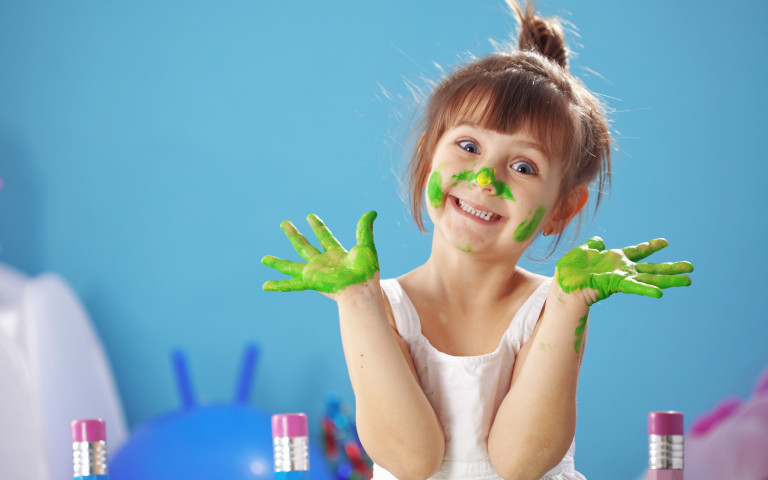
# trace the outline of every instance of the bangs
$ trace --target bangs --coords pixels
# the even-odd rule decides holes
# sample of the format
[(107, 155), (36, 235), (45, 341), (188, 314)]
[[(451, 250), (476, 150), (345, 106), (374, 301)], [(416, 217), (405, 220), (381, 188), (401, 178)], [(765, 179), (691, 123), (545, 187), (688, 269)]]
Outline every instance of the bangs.
[(574, 139), (579, 138), (579, 132), (575, 131), (579, 124), (573, 120), (566, 97), (549, 81), (537, 81), (524, 72), (507, 71), (502, 75), (487, 75), (459, 85), (445, 100), (439, 112), (435, 112), (436, 125), (441, 133), (461, 123), (472, 123), (486, 129), (509, 135), (522, 130), (533, 136), (543, 146), (549, 158), (562, 160), (569, 157), (575, 148)]

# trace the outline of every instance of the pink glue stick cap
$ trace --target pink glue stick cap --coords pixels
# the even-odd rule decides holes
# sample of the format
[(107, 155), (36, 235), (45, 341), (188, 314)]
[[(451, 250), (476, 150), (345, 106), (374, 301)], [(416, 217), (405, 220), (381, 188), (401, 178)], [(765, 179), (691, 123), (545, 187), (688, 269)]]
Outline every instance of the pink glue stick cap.
[(272, 416), (272, 432), (273, 438), (284, 437), (304, 437), (308, 436), (307, 416), (303, 413), (295, 413), (291, 414), (276, 414)]
[(70, 425), (71, 431), (72, 442), (91, 442), (106, 441), (106, 428), (104, 420), (100, 419), (86, 419), (82, 420), (73, 420)]
[(684, 420), (683, 413), (674, 411), (667, 411), (665, 412), (650, 412), (648, 418), (648, 433), (651, 435), (684, 435)]

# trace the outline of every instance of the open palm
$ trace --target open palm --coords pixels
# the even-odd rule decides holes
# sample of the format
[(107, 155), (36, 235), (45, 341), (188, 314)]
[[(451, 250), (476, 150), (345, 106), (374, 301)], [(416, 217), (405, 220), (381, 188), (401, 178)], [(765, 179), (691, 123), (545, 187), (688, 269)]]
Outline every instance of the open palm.
[(295, 249), (306, 263), (289, 261), (269, 255), (262, 258), (261, 263), (293, 278), (282, 280), (271, 280), (264, 283), (263, 287), (264, 291), (290, 291), (313, 290), (328, 294), (333, 294), (351, 285), (364, 283), (372, 278), (379, 269), (377, 255), (373, 239), (372, 226), (377, 215), (375, 211), (369, 211), (362, 216), (357, 225), (357, 245), (347, 252), (317, 215), (311, 214), (306, 218), (324, 251), (322, 252), (311, 244), (289, 221), (282, 222), (280, 226)]
[(693, 265), (685, 261), (666, 263), (656, 263), (636, 262), (668, 246), (666, 239), (655, 239), (635, 246), (606, 250), (604, 241), (599, 237), (592, 237), (587, 242), (568, 253), (556, 263), (556, 279), (563, 291), (567, 293), (579, 290), (592, 289), (597, 291), (597, 296), (592, 302), (601, 300), (617, 292), (645, 295), (657, 298), (662, 297), (662, 289), (671, 287), (686, 286), (691, 284), (690, 278), (683, 274), (693, 272)]

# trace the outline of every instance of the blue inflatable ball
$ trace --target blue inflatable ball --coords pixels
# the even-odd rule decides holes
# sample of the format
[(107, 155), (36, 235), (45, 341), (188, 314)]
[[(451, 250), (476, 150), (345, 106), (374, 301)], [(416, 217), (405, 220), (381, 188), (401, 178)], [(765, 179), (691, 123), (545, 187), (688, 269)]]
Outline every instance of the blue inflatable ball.
[[(251, 407), (236, 405), (208, 405), (165, 415), (138, 429), (112, 459), (109, 466), (110, 480), (166, 480), (173, 479), (196, 480), (270, 480), (274, 479), (273, 452), (270, 414)], [(322, 452), (314, 447), (310, 438), (310, 478), (314, 480), (332, 480)]]
[[(184, 354), (178, 349), (172, 354), (177, 383), (183, 406), (182, 410), (164, 415), (137, 429), (109, 461), (109, 480), (272, 480), (274, 476), (273, 450), (270, 414), (247, 404), (258, 350), (254, 343), (247, 347), (234, 402), (230, 404), (196, 405)], [(310, 479), (315, 480), (332, 480), (332, 475), (323, 455), (310, 438)]]

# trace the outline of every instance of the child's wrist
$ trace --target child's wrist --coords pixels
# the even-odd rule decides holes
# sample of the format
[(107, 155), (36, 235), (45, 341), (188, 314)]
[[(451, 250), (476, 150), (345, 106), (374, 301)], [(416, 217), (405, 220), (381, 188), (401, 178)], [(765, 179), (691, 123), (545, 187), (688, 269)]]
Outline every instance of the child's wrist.
[(556, 280), (553, 280), (549, 290), (549, 298), (554, 301), (551, 305), (556, 305), (565, 309), (582, 311), (589, 308), (589, 306), (597, 301), (598, 295), (598, 291), (590, 288), (575, 290), (567, 292), (563, 290)]
[(380, 284), (378, 271), (371, 279), (359, 284), (350, 285), (335, 294), (335, 298), (338, 304), (367, 303), (383, 300), (383, 295)]

